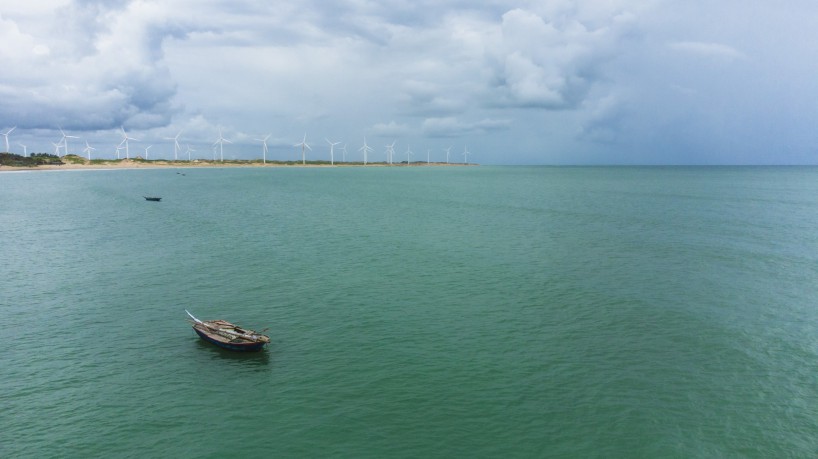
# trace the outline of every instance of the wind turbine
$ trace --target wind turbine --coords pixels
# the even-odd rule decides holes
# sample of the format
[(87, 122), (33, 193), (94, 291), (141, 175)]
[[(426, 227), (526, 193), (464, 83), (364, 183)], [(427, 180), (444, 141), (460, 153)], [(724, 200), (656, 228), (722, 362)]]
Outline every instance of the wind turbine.
[(232, 142), (224, 138), (223, 139), (221, 128), (219, 128), (219, 139), (213, 144), (219, 144), (220, 150), (220, 159), (222, 163), (223, 161), (223, 144), (224, 142), (231, 143), (233, 143)]
[(26, 145), (24, 145), (20, 143), (18, 143), (18, 145), (24, 148), (24, 156), (28, 156), (27, 153), (27, 149)]
[(91, 155), (90, 157), (91, 151), (95, 150), (95, 148), (91, 147), (86, 139), (86, 148), (82, 151), (85, 152), (87, 154), (87, 158), (90, 162), (91, 158)]
[(268, 151), (267, 141), (271, 135), (272, 134), (268, 134), (262, 139), (255, 139), (255, 140), (263, 142), (263, 163), (266, 164), (266, 154)]
[(182, 132), (182, 130), (180, 130), (178, 134), (174, 137), (170, 138), (163, 138), (166, 140), (174, 140), (174, 161), (178, 160), (178, 152), (181, 148), (179, 143), (178, 140)]
[(342, 150), (342, 154), (343, 162), (346, 162), (346, 152), (347, 154), (346, 144), (344, 144), (341, 150)]
[(123, 147), (121, 142), (120, 144), (116, 146), (116, 150), (117, 160), (121, 159), (120, 158), (120, 151)]
[(10, 152), (9, 149), (10, 149), (9, 144), (8, 137), (11, 132), (15, 129), (16, 129), (16, 126), (14, 126), (6, 131), (6, 132), (1, 134), (5, 137), (5, 152)]
[(464, 146), (464, 150), (463, 154), (464, 158), (464, 164), (468, 164), (468, 155), (471, 153), (467, 150), (466, 146)]
[(62, 145), (60, 144), (62, 143), (55, 143), (51, 142), (52, 144), (55, 148), (55, 154), (58, 158), (60, 156), (59, 152)]
[(445, 148), (446, 156), (446, 164), (449, 164), (449, 159), (450, 151), (452, 147), (451, 146), (446, 149)]
[(431, 150), (427, 149), (427, 165), (429, 165), (430, 161), (430, 151)]
[(330, 144), (331, 150), (330, 148), (331, 160), (331, 164), (334, 165), (334, 146), (340, 143), (340, 141), (338, 142), (334, 142), (334, 143), (325, 138), (325, 140)]
[(62, 136), (61, 142), (62, 142), (64, 146), (65, 154), (67, 155), (69, 154), (69, 150), (67, 144), (67, 139), (70, 138), (77, 138), (79, 137), (66, 135), (64, 131), (60, 128), (59, 129), (60, 131), (63, 137)]
[(302, 142), (298, 144), (293, 145), (296, 146), (301, 146), (302, 154), (302, 165), (306, 164), (305, 163), (305, 148), (310, 150), (311, 152), (311, 149), (307, 143), (306, 142), (306, 132), (302, 141)]
[(147, 161), (148, 157), (148, 150), (153, 146), (151, 145), (145, 148), (145, 158)]
[(392, 144), (388, 145), (386, 145), (387, 151), (388, 162), (391, 166), (392, 163), (392, 159), (394, 154), (394, 146), (396, 142), (396, 139)]
[(407, 166), (410, 165), (410, 158), (413, 153), (410, 149), (408, 145), (407, 148)]
[(367, 163), (367, 156), (368, 152), (373, 151), (375, 151), (370, 147), (368, 146), (366, 142), (366, 138), (364, 138), (364, 143), (363, 147), (359, 149), (359, 151), (363, 151), (364, 159), (364, 165), (368, 164)]
[(139, 139), (129, 137), (124, 129), (124, 126), (121, 126), (122, 133), (123, 137), (123, 141), (120, 145), (124, 144), (126, 153), (126, 159), (129, 159), (129, 149), (128, 140), (132, 140), (139, 141)]
[(188, 155), (188, 160), (190, 163), (191, 159), (191, 152), (195, 152), (197, 150), (193, 149), (189, 144), (187, 145), (187, 149), (186, 151)]

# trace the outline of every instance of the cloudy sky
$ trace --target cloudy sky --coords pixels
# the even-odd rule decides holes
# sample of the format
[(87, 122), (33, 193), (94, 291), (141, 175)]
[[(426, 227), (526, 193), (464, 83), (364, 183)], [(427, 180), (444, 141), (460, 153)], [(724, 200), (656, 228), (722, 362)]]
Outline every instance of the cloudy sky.
[(451, 161), (462, 161), (464, 147), (471, 151), (470, 161), (486, 164), (818, 164), (818, 4), (813, 0), (770, 2), (675, 0), (543, 0), (539, 1), (391, 0), (304, 1), (180, 0), (35, 0), (0, 0), (0, 133), (17, 126), (9, 137), (12, 152), (53, 151), (62, 127), (69, 136), (70, 153), (80, 153), (86, 140), (95, 148), (94, 157), (115, 157), (123, 126), (132, 138), (129, 154), (143, 153), (150, 144), (150, 158), (173, 158), (176, 133), (183, 149), (192, 146), (194, 157), (212, 157), (212, 144), (223, 130), (225, 158), (261, 157), (261, 143), (255, 139), (269, 135), (269, 159), (297, 159), (301, 151), (294, 147), (306, 133), (311, 159), (330, 159), (326, 139), (346, 143), (348, 160), (360, 160), (364, 137), (375, 150), (369, 161), (384, 161), (385, 145), (395, 141), (396, 160), (405, 160), (409, 148), (415, 160), (445, 161), (444, 149), (451, 147)]

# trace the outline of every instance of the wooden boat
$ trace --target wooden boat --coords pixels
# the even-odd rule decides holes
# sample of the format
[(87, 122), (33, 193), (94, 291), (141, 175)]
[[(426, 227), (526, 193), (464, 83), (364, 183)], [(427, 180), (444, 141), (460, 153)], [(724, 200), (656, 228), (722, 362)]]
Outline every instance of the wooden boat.
[(161, 201), (162, 198), (160, 197), (154, 197), (142, 196), (148, 201), (153, 201), (157, 202)]
[(194, 317), (188, 310), (184, 311), (190, 316), (193, 329), (203, 340), (225, 349), (236, 351), (260, 351), (264, 346), (270, 342), (270, 338), (256, 331), (244, 329), (232, 323), (222, 320), (218, 320), (202, 321)]

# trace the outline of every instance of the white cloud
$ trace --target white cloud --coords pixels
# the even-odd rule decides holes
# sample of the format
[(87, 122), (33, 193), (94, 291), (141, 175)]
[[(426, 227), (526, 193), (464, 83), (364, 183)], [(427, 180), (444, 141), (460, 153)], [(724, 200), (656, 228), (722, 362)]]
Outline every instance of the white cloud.
[(506, 119), (485, 119), (473, 122), (467, 122), (461, 121), (454, 117), (443, 117), (441, 118), (428, 118), (423, 121), (422, 129), (425, 134), (431, 137), (454, 137), (497, 131), (507, 130), (511, 126), (511, 121)]
[(681, 41), (668, 44), (673, 50), (700, 56), (727, 59), (747, 59), (746, 55), (734, 48), (728, 45), (719, 43), (713, 43), (686, 41)]
[(618, 42), (628, 35), (632, 28), (633, 18), (630, 14), (612, 14), (603, 24), (590, 29), (577, 17), (561, 17), (555, 21), (531, 11), (520, 9), (514, 9), (504, 14), (496, 42), (490, 44), (488, 54), (494, 68), (494, 84), (496, 88), (496, 103), (508, 106), (554, 109), (576, 108), (584, 99), (595, 82), (602, 77), (602, 65), (616, 53)]
[(398, 137), (411, 134), (412, 130), (408, 125), (403, 124), (399, 124), (394, 121), (390, 121), (389, 123), (380, 123), (373, 125), (370, 131), (373, 135), (383, 137)]
[(622, 131), (622, 127), (629, 115), (626, 110), (625, 103), (626, 98), (620, 94), (609, 94), (601, 98), (588, 103), (587, 116), (579, 130), (580, 137), (586, 138), (595, 142), (608, 143), (619, 141)]
[[(1, 55), (14, 72), (5, 72), (0, 78), (0, 88), (7, 88), (0, 95), (12, 109), (18, 124), (27, 128), (45, 128), (59, 125), (73, 129), (98, 129), (113, 128), (122, 124), (139, 129), (168, 124), (176, 110), (171, 101), (177, 88), (163, 59), (162, 40), (172, 32), (164, 21), (168, 11), (156, 3), (137, 1), (129, 4), (124, 10), (112, 9), (93, 3), (74, 3), (58, 8), (51, 18), (40, 18), (44, 22), (30, 34), (17, 33), (6, 37), (10, 45), (4, 48), (24, 50), (13, 55)], [(15, 21), (5, 21), (3, 29), (9, 31), (19, 30)], [(52, 30), (62, 32), (55, 35)]]

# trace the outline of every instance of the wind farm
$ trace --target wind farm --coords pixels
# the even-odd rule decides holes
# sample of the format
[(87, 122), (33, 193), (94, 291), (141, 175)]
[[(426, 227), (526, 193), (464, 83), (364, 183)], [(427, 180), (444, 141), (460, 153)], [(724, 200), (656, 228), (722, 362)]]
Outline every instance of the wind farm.
[[(473, 165), (468, 160), (471, 153), (464, 145), (463, 162), (449, 162), (451, 146), (443, 149), (426, 147), (425, 159), (417, 158), (407, 143), (405, 152), (406, 158), (396, 159), (395, 155), (398, 138), (385, 145), (384, 157), (373, 158), (374, 149), (365, 135), (361, 147), (357, 149), (358, 155), (347, 156), (347, 145), (342, 138), (325, 137), (329, 155), (321, 158), (308, 158), (307, 151), (313, 152), (305, 132), (297, 143), (287, 142), (286, 136), (277, 137), (272, 133), (254, 136), (230, 129), (226, 132), (220, 127), (215, 130), (215, 141), (208, 142), (202, 133), (186, 135), (183, 146), (181, 140), (185, 129), (157, 134), (139, 131), (135, 136), (131, 130), (121, 126), (116, 130), (119, 137), (118, 143), (100, 140), (98, 136), (82, 136), (75, 130), (70, 133), (58, 125), (53, 131), (60, 137), (45, 142), (54, 149), (50, 152), (40, 152), (27, 146), (38, 142), (30, 140), (34, 137), (15, 125), (0, 132), (6, 152), (0, 153), (0, 170), (11, 170), (16, 167), (54, 169), (92, 168), (207, 167), (276, 167), (280, 166), (331, 167), (359, 166), (378, 167)], [(72, 138), (86, 144), (80, 154), (72, 152), (68, 144)], [(300, 158), (296, 159), (286, 153), (288, 146), (300, 149)], [(134, 157), (129, 153), (132, 142), (137, 142), (138, 153)], [(197, 154), (197, 149), (208, 151), (208, 146), (212, 153), (212, 158)], [(335, 147), (340, 149), (341, 158), (336, 158)], [(10, 151), (13, 143), (22, 151)], [(26, 142), (11, 142), (12, 138)], [(440, 151), (446, 154), (432, 154)]]

